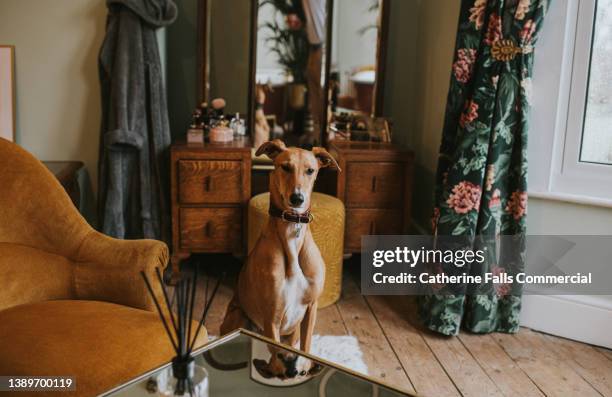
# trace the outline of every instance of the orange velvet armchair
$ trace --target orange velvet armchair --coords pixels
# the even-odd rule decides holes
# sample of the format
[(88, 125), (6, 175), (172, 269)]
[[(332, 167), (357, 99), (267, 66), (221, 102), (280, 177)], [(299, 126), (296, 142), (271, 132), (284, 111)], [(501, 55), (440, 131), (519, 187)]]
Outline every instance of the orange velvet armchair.
[[(78, 212), (60, 184), (41, 162), (15, 144), (0, 138), (0, 276), (3, 282), (0, 291), (0, 375), (56, 375), (76, 377), (76, 392), (57, 394), (62, 396), (71, 395), (88, 396), (98, 394), (170, 360), (174, 353), (140, 274), (144, 270), (152, 280), (155, 267), (165, 268), (168, 258), (168, 248), (163, 242), (149, 240), (117, 240), (104, 235), (91, 228)], [(201, 332), (200, 344), (206, 341), (206, 332)], [(156, 295), (162, 294), (158, 287)]]

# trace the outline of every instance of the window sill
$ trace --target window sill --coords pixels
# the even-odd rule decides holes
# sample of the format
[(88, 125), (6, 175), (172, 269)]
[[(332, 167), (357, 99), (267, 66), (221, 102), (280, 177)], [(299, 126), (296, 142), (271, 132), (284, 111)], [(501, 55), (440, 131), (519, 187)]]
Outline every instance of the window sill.
[(561, 193), (555, 192), (533, 191), (528, 192), (529, 197), (538, 199), (559, 201), (568, 203), (584, 205), (601, 207), (608, 208), (612, 208), (612, 199), (600, 198), (595, 197), (571, 194)]

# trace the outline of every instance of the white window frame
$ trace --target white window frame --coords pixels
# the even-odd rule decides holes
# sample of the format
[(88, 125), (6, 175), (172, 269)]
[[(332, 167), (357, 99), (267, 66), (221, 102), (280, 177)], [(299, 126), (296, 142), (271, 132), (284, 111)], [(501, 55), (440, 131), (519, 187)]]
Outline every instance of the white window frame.
[(612, 165), (580, 162), (580, 153), (587, 93), (592, 39), (596, 6), (596, 0), (551, 1), (551, 7), (545, 20), (540, 39), (536, 46), (533, 80), (533, 89), (529, 151), (530, 171), (529, 180), (531, 197), (536, 197), (612, 207)]
[[(585, 76), (581, 86), (578, 77), (587, 71), (590, 52), (595, 0), (553, 0), (544, 21), (544, 26), (535, 49), (532, 106), (530, 122), (528, 155), (529, 161), (529, 196), (543, 199), (602, 206), (612, 208), (612, 194), (608, 189), (612, 188), (612, 176), (600, 173), (596, 164), (580, 163), (578, 153), (582, 136), (582, 126), (587, 80)], [(611, 348), (612, 342), (608, 330), (612, 324), (612, 306), (609, 300), (602, 296), (555, 296), (525, 295), (523, 299), (523, 309), (521, 313), (521, 325), (551, 334)], [(595, 328), (590, 324), (599, 324)]]

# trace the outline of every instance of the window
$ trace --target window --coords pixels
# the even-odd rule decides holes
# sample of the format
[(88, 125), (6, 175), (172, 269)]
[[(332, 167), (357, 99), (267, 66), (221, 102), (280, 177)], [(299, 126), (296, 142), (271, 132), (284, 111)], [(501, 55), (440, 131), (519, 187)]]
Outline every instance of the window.
[(534, 96), (530, 137), (530, 169), (530, 192), (532, 196), (543, 196), (612, 206), (612, 0), (566, 0), (568, 1), (552, 1), (536, 51), (534, 78)]
[(580, 154), (580, 161), (601, 164), (612, 165), (612, 0), (598, 0), (596, 4), (588, 81)]

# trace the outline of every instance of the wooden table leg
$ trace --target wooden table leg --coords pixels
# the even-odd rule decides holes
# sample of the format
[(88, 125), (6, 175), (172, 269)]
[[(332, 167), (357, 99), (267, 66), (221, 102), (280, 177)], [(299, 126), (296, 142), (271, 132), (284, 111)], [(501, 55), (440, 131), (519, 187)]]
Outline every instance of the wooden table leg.
[(191, 256), (191, 254), (187, 252), (176, 252), (171, 255), (170, 259), (170, 263), (172, 272), (169, 280), (167, 280), (167, 284), (172, 285), (176, 284), (176, 283), (180, 278), (180, 264)]

